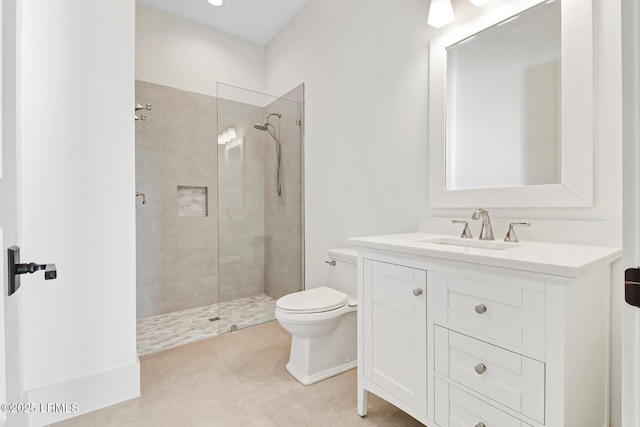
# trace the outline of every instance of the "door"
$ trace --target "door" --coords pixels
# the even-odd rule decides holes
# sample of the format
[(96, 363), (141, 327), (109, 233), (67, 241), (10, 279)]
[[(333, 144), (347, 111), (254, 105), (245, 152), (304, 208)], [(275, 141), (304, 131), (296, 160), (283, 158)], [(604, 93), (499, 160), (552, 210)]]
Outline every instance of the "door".
[[(2, 82), (0, 89), (2, 103), (0, 109), (0, 241), (2, 252), (0, 270), (4, 283), (3, 294), (6, 294), (7, 285), (6, 256), (6, 248), (17, 243), (17, 218), (16, 195), (17, 190), (16, 175), (16, 157), (15, 153), (16, 125), (15, 111), (16, 99), (15, 71), (16, 55), (16, 18), (15, 2), (3, 2), (0, 11), (1, 42), (0, 47), (0, 78)], [(20, 369), (10, 369), (8, 379), (5, 369), (5, 346), (13, 350), (10, 358), (6, 362), (15, 366), (19, 352), (17, 336), (17, 315), (14, 311), (16, 307), (17, 298), (10, 301), (5, 299), (4, 304), (0, 304), (0, 349), (0, 379), (0, 401), (9, 402), (16, 398), (15, 393), (7, 395), (7, 391), (13, 392), (19, 388), (18, 376), (14, 374)], [(5, 325), (5, 312), (10, 314), (9, 322)], [(3, 411), (0, 415), (0, 423), (7, 418)], [(5, 336), (5, 326), (13, 332)]]
[[(10, 425), (44, 425), (139, 395), (139, 368), (135, 345), (135, 222), (133, 86), (134, 82), (134, 1), (87, 2), (80, 0), (2, 0), (2, 170), (0, 180), (0, 227), (2, 231), (4, 318), (5, 333), (0, 335), (6, 359), (6, 374), (0, 377), (7, 390), (2, 402), (57, 403), (56, 410), (8, 414)], [(13, 296), (6, 296), (6, 247), (19, 244), (23, 262), (56, 263), (59, 278), (45, 282), (41, 273), (22, 276), (22, 286)]]
[[(637, 76), (640, 72), (640, 6), (636, 0), (622, 0), (622, 9), (623, 86), (623, 170), (624, 174), (623, 189), (623, 237), (624, 269), (640, 265), (640, 184), (640, 87)], [(622, 302), (622, 427), (640, 426), (640, 352), (640, 309)]]
[(426, 326), (426, 271), (377, 261), (365, 260), (364, 268), (365, 282), (363, 299), (364, 303), (364, 376), (425, 416), (427, 411)]

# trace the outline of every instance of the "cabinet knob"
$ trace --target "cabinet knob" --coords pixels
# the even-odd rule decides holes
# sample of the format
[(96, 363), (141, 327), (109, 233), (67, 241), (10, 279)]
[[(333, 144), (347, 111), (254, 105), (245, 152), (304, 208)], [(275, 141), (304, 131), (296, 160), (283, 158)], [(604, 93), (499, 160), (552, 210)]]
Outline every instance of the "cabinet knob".
[(416, 296), (420, 296), (423, 292), (421, 288), (418, 288), (413, 290), (413, 294)]
[(487, 307), (483, 304), (479, 304), (481, 305), (476, 305), (475, 308), (476, 313), (481, 314), (485, 313), (487, 311)]
[(480, 375), (484, 374), (486, 371), (487, 370), (486, 365), (485, 365), (481, 363), (474, 367), (476, 373)]
[(475, 427), (486, 427), (486, 425), (482, 422), (480, 422), (476, 424)]

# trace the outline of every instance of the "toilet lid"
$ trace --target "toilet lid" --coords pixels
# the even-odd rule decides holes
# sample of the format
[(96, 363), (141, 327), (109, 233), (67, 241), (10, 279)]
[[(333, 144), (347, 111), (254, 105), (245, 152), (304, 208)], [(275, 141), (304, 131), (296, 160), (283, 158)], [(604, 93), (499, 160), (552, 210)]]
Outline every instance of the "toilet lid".
[(347, 302), (348, 296), (341, 292), (331, 288), (325, 287), (320, 287), (293, 293), (282, 297), (278, 299), (276, 304), (279, 309), (291, 312), (304, 313), (313, 313), (329, 311), (342, 307)]

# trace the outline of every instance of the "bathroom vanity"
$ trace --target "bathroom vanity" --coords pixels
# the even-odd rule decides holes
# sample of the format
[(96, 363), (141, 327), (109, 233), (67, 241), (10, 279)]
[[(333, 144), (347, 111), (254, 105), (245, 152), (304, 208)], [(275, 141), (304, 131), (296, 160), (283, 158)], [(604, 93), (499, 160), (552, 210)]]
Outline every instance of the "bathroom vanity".
[(388, 401), (428, 426), (451, 427), (465, 426), (540, 427), (604, 426), (608, 424), (610, 299), (611, 264), (622, 255), (618, 248), (532, 242), (507, 243), (419, 233), (349, 239), (358, 252), (358, 412), (363, 417), (367, 411), (367, 396), (370, 391)]

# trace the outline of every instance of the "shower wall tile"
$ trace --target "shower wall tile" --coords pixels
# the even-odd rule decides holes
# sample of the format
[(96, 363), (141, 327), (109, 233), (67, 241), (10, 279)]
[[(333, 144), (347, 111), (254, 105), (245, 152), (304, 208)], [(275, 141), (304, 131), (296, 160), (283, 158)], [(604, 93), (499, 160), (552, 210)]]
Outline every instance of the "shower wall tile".
[[(217, 131), (215, 98), (136, 80), (136, 100), (143, 104), (152, 103), (152, 111), (145, 111), (148, 120), (136, 122), (136, 191), (145, 193), (148, 203), (143, 206), (139, 197), (136, 204), (137, 216), (137, 317), (141, 318), (183, 309), (213, 304), (217, 301)], [(178, 218), (177, 186), (208, 187), (208, 217)]]
[[(177, 236), (173, 243), (178, 250), (201, 249), (205, 249), (217, 255), (217, 240), (213, 240), (216, 234), (216, 223), (215, 218), (209, 217), (190, 217), (188, 218), (178, 218), (175, 225)], [(213, 252), (210, 248), (214, 248)]]
[(295, 122), (302, 119), (302, 85), (267, 107), (268, 112), (278, 112), (282, 114), (280, 132), (282, 147), (282, 197), (276, 194), (276, 171), (275, 153), (265, 152), (265, 247), (265, 293), (275, 299), (285, 295), (302, 289), (304, 277), (303, 265), (302, 178), (302, 157), (301, 128)]
[[(194, 249), (179, 250), (177, 253), (178, 258), (176, 266), (178, 275), (180, 277), (194, 282), (198, 277), (212, 276), (217, 273), (217, 254), (210, 248), (198, 248)], [(199, 273), (194, 279), (193, 274), (194, 270)]]

